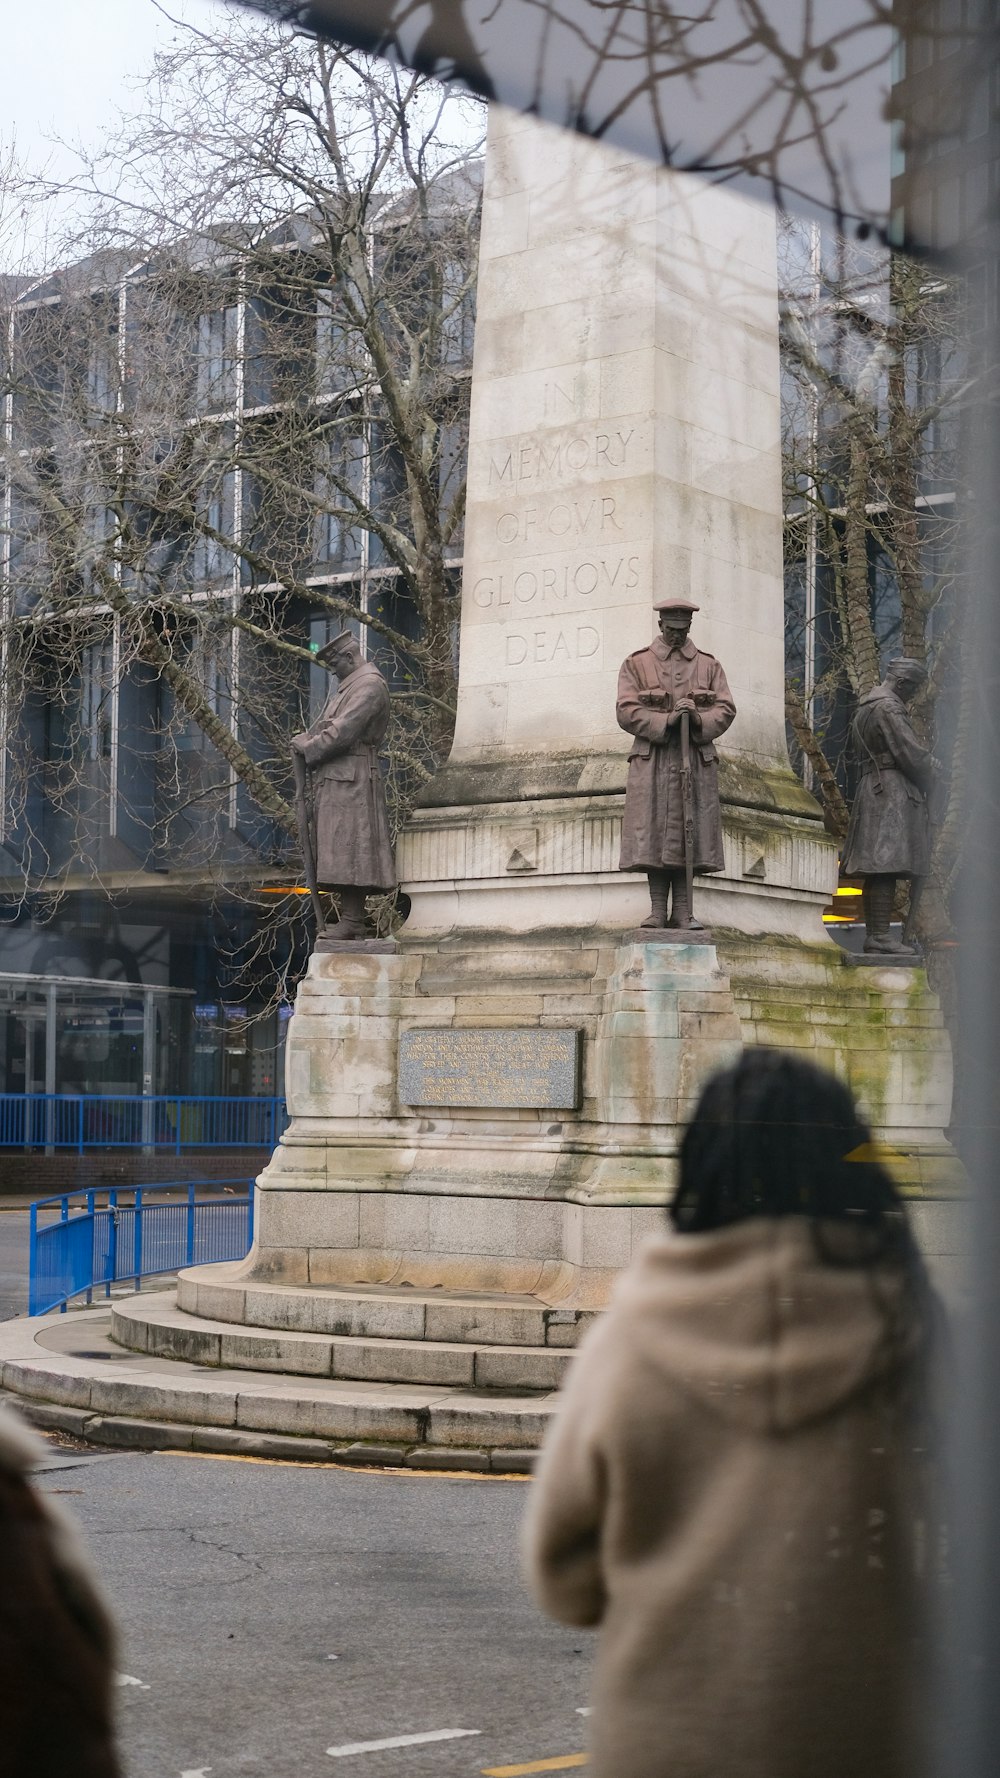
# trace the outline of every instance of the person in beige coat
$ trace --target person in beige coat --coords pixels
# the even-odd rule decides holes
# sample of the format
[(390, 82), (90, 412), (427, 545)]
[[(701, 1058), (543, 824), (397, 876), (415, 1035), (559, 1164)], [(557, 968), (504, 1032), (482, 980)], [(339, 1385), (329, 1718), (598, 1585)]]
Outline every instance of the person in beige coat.
[(833, 1078), (778, 1052), (750, 1051), (707, 1087), (683, 1144), (672, 1231), (652, 1239), (619, 1281), (611, 1305), (580, 1348), (534, 1484), (525, 1536), (531, 1581), (543, 1610), (566, 1624), (601, 1627), (589, 1729), (591, 1778), (921, 1778), (927, 1674), (924, 1608), (935, 1564), (923, 1382), (936, 1312), (900, 1203), (844, 1088)]

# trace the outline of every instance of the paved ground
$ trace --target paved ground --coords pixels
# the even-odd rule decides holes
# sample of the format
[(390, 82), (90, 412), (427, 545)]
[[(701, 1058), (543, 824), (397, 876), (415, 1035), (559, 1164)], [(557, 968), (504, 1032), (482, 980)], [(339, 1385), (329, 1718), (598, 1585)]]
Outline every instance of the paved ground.
[[(119, 1616), (122, 1631), (120, 1703), (126, 1778), (305, 1778), (339, 1771), (352, 1778), (474, 1778), (485, 1772), (570, 1770), (581, 1765), (592, 1638), (545, 1622), (526, 1596), (519, 1572), (516, 1537), (530, 1485), (521, 1481), (372, 1473), (165, 1454), (99, 1455), (79, 1452), (39, 1477), (41, 1487), (60, 1494), (81, 1522)], [(363, 1744), (460, 1729), (479, 1733), (366, 1750)]]
[(0, 1320), (26, 1313), (28, 1294), (28, 1209), (7, 1207), (0, 1199)]

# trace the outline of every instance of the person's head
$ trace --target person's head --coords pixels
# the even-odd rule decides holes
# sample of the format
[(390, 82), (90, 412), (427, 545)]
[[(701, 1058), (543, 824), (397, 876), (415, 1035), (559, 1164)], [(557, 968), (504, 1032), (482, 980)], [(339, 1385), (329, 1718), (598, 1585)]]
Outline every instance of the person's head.
[(926, 666), (916, 658), (897, 658), (889, 663), (886, 674), (886, 681), (889, 685), (905, 703), (909, 703), (926, 681), (928, 676)]
[(347, 677), (361, 662), (362, 657), (358, 641), (350, 630), (344, 630), (328, 642), (318, 653), (317, 659), (331, 669), (340, 681)]
[(681, 644), (687, 639), (691, 626), (693, 615), (700, 608), (684, 600), (676, 602), (663, 601), (656, 604), (654, 608), (658, 616), (658, 626), (661, 637), (670, 645)]
[(900, 1199), (888, 1171), (872, 1157), (871, 1137), (847, 1088), (833, 1075), (787, 1052), (749, 1047), (736, 1063), (709, 1079), (681, 1143), (679, 1185), (669, 1209), (670, 1221), (682, 1232), (708, 1231), (755, 1217), (803, 1216), (815, 1222), (848, 1222), (886, 1237), (874, 1244), (882, 1251), (894, 1226), (905, 1225)]

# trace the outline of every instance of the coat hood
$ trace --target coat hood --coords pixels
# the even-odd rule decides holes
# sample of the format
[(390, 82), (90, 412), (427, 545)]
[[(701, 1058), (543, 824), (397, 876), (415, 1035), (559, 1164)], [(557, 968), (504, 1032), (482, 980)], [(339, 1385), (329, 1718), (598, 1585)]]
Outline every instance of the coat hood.
[[(898, 1266), (830, 1265), (819, 1256), (811, 1226), (804, 1218), (752, 1219), (712, 1233), (657, 1235), (648, 1241), (617, 1285), (612, 1307), (618, 1334), (636, 1354), (722, 1418), (749, 1430), (784, 1432), (828, 1414), (871, 1383), (901, 1365), (915, 1351), (918, 1332), (904, 1302), (905, 1281)], [(831, 1226), (831, 1237), (853, 1238), (853, 1231)]]

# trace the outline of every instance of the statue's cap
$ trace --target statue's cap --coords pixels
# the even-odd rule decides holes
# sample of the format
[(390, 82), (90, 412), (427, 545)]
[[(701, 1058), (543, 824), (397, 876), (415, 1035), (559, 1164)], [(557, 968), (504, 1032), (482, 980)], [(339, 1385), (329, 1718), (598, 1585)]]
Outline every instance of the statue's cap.
[(671, 598), (654, 603), (653, 610), (659, 613), (675, 611), (690, 615), (700, 610), (699, 606), (687, 600), (676, 598)]
[(319, 662), (326, 664), (332, 659), (333, 655), (340, 652), (346, 644), (357, 643), (357, 639), (350, 628), (345, 628), (332, 638), (316, 652), (315, 659)]
[(928, 670), (925, 663), (913, 657), (900, 657), (892, 660), (888, 664), (889, 670), (893, 670), (899, 675), (924, 681), (928, 676)]

